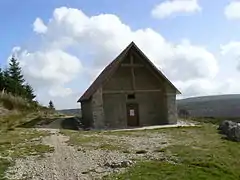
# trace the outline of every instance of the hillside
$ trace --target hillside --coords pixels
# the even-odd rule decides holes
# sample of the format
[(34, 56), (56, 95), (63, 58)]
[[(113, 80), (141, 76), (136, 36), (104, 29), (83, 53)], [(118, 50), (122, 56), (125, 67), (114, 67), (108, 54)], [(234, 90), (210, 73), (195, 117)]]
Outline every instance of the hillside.
[(225, 95), (207, 96), (190, 98), (179, 100), (177, 102), (178, 106), (178, 110), (183, 109), (187, 110), (189, 112), (191, 116), (196, 117), (226, 117), (233, 118), (240, 117), (240, 97), (239, 93), (234, 95)]

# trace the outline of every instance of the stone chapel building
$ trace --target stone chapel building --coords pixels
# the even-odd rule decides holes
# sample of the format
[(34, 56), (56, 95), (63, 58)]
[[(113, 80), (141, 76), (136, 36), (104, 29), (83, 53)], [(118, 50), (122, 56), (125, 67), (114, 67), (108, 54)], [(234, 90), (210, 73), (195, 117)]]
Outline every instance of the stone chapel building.
[(97, 78), (85, 92), (78, 101), (81, 103), (82, 117), (84, 122), (86, 122), (91, 127), (99, 129), (112, 128), (121, 128), (145, 126), (154, 125), (173, 124), (177, 123), (176, 94), (180, 94), (179, 90), (166, 78), (163, 74), (146, 56), (136, 45), (133, 41), (105, 68)]

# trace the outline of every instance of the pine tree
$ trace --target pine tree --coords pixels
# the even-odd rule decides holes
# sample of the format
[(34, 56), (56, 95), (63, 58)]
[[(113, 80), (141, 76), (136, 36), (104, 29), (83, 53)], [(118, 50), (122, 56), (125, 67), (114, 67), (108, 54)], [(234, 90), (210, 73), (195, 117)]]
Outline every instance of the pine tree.
[(11, 59), (10, 58), (9, 67), (9, 74), (11, 78), (18, 82), (22, 85), (25, 81), (23, 77), (22, 70), (20, 66), (18, 61), (17, 60), (13, 55)]
[(5, 85), (3, 72), (1, 68), (0, 69), (0, 91), (2, 91), (4, 89)]
[(28, 100), (32, 101), (36, 96), (34, 93), (34, 91), (32, 87), (27, 83), (28, 84), (24, 85), (25, 92), (25, 96)]
[(20, 96), (29, 100), (29, 101), (33, 101), (36, 96), (32, 87), (26, 82), (22, 73), (22, 70), (17, 60), (13, 55), (9, 63), (9, 67), (8, 67), (3, 70), (0, 67), (0, 91), (2, 91), (3, 90), (16, 96)]
[(9, 63), (8, 74), (11, 79), (10, 81), (11, 85), (10, 84), (11, 91), (14, 95), (18, 95), (23, 96), (25, 94), (23, 84), (25, 81), (23, 77), (22, 71), (18, 61), (17, 60), (13, 55), (12, 58), (11, 58)]
[(48, 107), (53, 110), (55, 109), (53, 102), (50, 100), (49, 102), (49, 106)]
[(9, 93), (13, 93), (14, 85), (14, 83), (13, 83), (11, 78), (10, 78), (8, 69), (6, 69), (8, 68), (4, 69), (3, 73), (4, 87), (5, 91)]

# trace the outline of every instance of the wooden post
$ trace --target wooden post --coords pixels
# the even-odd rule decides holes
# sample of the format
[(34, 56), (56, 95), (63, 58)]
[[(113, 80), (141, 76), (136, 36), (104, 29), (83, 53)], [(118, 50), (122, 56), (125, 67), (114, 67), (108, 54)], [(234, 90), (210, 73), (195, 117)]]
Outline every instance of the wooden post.
[(135, 87), (135, 77), (133, 63), (134, 65), (133, 59), (133, 55), (131, 54), (130, 58), (130, 62), (132, 66), (131, 68), (132, 80), (132, 86), (133, 90), (137, 89)]

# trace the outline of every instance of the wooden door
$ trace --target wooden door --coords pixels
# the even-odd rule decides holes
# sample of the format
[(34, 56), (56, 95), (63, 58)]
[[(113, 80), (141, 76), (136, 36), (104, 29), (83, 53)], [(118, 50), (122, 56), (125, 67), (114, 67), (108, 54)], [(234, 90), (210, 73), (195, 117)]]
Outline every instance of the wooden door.
[(127, 115), (127, 125), (130, 126), (139, 126), (139, 113), (138, 104), (134, 103), (130, 103), (126, 105)]

